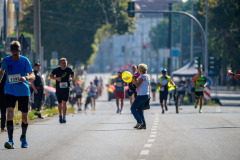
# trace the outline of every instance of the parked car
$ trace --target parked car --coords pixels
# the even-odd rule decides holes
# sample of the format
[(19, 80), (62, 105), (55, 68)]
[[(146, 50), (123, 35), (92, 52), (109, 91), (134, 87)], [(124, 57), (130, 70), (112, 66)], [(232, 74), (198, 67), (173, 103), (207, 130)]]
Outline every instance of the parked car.
[[(115, 99), (115, 90), (114, 79), (117, 78), (117, 75), (114, 75), (109, 78), (109, 83), (107, 84), (108, 90), (108, 101), (111, 101), (111, 99)], [(129, 96), (127, 92), (128, 90), (128, 86), (126, 82), (124, 88), (125, 90), (126, 98), (129, 98)]]

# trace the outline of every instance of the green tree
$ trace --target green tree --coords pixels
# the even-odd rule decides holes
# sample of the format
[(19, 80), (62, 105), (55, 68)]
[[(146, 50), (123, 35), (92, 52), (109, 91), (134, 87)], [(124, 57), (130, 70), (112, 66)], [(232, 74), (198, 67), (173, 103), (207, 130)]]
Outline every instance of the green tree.
[[(41, 30), (42, 46), (44, 46), (45, 52), (45, 59), (49, 60), (51, 55), (50, 53), (53, 51), (58, 51), (61, 57), (65, 57), (71, 62), (80, 61), (85, 64), (91, 56), (95, 51), (93, 47), (92, 47), (95, 42), (95, 35), (99, 29), (105, 25), (110, 26), (111, 30), (110, 34), (123, 34), (132, 30), (134, 25), (134, 21), (130, 20), (125, 12), (127, 6), (127, 2), (123, 0), (93, 0), (89, 1), (83, 0), (59, 0), (55, 1), (51, 0), (41, 0)], [(33, 0), (30, 0), (25, 2), (29, 5), (28, 6), (23, 13), (23, 18), (20, 24), (21, 26), (21, 30), (26, 32), (33, 33)]]

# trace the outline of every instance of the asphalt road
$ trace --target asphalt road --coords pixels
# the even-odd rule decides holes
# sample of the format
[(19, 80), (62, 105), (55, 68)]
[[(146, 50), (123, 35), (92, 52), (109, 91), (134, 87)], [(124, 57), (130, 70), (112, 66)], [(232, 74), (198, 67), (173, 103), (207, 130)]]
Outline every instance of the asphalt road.
[[(21, 134), (21, 129), (16, 129), (14, 133), (15, 150), (6, 150), (3, 146), (8, 137), (6, 133), (0, 134), (0, 160), (26, 160), (30, 159), (39, 160), (70, 160), (74, 159), (91, 160), (138, 160), (142, 159), (151, 160), (200, 160), (204, 159), (211, 160), (240, 160), (240, 107), (226, 107), (204, 106), (202, 115), (192, 106), (183, 106), (179, 114), (176, 114), (174, 106), (170, 106), (169, 111), (162, 116), (160, 107), (157, 102), (153, 103), (151, 109), (145, 112), (147, 126), (147, 130), (134, 130), (133, 127), (136, 123), (133, 117), (130, 113), (130, 105), (128, 100), (125, 101), (123, 115), (116, 114), (116, 108), (114, 100), (110, 102), (106, 101), (107, 99), (106, 92), (105, 95), (97, 100), (96, 111), (79, 112), (72, 115), (67, 115), (67, 124), (58, 124), (58, 116), (29, 125), (27, 134), (27, 138), (29, 145), (29, 149), (21, 149), (19, 138)], [(92, 79), (92, 76), (88, 76), (88, 81)]]

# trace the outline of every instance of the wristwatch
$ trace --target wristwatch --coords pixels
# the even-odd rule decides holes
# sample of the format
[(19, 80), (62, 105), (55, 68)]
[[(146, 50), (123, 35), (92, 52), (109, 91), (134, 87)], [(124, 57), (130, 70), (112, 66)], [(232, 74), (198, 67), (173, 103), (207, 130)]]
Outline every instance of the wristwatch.
[(25, 76), (26, 80), (28, 80), (28, 78), (29, 77)]

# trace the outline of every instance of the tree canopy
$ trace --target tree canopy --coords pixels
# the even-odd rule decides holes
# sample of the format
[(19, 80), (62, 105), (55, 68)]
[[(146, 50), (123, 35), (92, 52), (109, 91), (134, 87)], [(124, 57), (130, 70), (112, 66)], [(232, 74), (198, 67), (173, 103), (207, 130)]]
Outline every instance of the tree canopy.
[[(108, 30), (108, 32), (100, 32), (103, 34), (123, 34), (126, 32), (130, 32), (134, 27), (134, 21), (130, 20), (125, 12), (127, 8), (127, 2), (124, 0), (93, 0), (89, 1), (83, 0), (41, 0), (41, 32), (42, 46), (44, 47), (45, 55), (45, 59), (49, 60), (51, 57), (51, 51), (58, 51), (60, 57), (65, 57), (71, 62), (80, 61), (83, 63), (87, 63), (92, 54), (97, 51), (97, 45), (101, 40), (100, 38), (95, 36), (99, 29), (104, 28), (104, 30)], [(21, 30), (25, 32), (33, 33), (33, 0), (26, 1), (27, 6), (23, 14), (23, 18), (20, 24), (21, 26)]]

